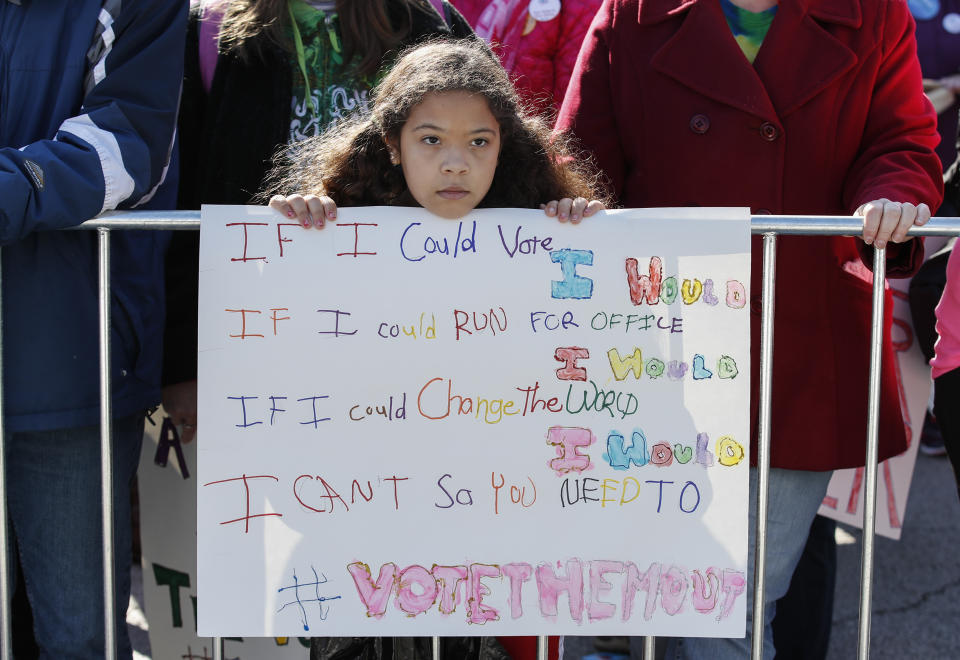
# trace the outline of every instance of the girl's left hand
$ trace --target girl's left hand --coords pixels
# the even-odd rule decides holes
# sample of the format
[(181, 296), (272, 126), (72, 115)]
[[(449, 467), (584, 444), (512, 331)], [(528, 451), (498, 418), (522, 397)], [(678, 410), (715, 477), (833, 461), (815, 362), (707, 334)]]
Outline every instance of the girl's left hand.
[(582, 219), (590, 216), (601, 210), (606, 208), (604, 203), (597, 200), (593, 200), (589, 201), (582, 197), (573, 198), (564, 198), (558, 201), (554, 200), (548, 202), (540, 205), (548, 217), (557, 217), (561, 223), (569, 221), (574, 224), (579, 223)]
[(269, 200), (269, 207), (279, 212), (290, 219), (296, 219), (305, 229), (314, 224), (317, 228), (323, 228), (326, 221), (336, 221), (337, 209), (335, 202), (329, 196), (308, 194), (307, 195), (295, 194), (289, 196), (276, 195)]
[(864, 227), (862, 237), (866, 245), (873, 245), (878, 248), (885, 248), (888, 242), (901, 243), (908, 240), (907, 232), (911, 227), (924, 225), (930, 220), (931, 214), (929, 207), (924, 202), (917, 205), (907, 202), (901, 203), (882, 198), (864, 204), (857, 209), (855, 215), (862, 216), (864, 220)]

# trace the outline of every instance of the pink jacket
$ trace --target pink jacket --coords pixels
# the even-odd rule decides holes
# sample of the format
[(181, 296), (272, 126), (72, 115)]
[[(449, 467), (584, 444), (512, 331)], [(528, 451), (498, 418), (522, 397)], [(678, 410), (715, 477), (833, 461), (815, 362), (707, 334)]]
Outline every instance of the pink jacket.
[(932, 376), (936, 378), (948, 372), (960, 367), (960, 256), (956, 247), (950, 254), (947, 267), (947, 281), (939, 304), (936, 309), (937, 322), (936, 327), (939, 337), (935, 345), (935, 357), (931, 360)]
[[(582, 42), (602, 0), (451, 0), (454, 5), (474, 28), (477, 34), (492, 44), (514, 81), (520, 97), (538, 111), (547, 111), (554, 116), (562, 101)], [(532, 6), (543, 20), (534, 20), (529, 10)], [(548, 18), (554, 10), (558, 10), (554, 17)]]

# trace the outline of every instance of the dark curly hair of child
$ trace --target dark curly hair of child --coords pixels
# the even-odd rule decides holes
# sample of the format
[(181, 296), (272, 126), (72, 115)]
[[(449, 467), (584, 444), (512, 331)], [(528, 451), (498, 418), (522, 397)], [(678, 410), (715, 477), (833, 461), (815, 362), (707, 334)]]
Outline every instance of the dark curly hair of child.
[(398, 143), (401, 130), (411, 112), (428, 94), (459, 91), (484, 96), (501, 130), (501, 149), (492, 185), (479, 207), (538, 208), (542, 202), (568, 197), (582, 197), (607, 202), (610, 197), (587, 159), (573, 156), (569, 150), (570, 139), (552, 133), (544, 120), (527, 112), (521, 105), (510, 79), (492, 51), (480, 40), (437, 40), (406, 50), (374, 91), (369, 115), (356, 116), (320, 136), (301, 142), (287, 150), (270, 176), (263, 198), (273, 194), (308, 193), (329, 195), (339, 206), (388, 205), (417, 206), (408, 190), (401, 168), (391, 165), (387, 142)]

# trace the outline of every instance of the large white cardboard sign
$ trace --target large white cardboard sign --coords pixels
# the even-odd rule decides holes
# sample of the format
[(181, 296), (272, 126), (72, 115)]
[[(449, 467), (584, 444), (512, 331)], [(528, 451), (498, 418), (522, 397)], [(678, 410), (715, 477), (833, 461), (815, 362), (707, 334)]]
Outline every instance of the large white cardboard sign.
[(200, 274), (198, 517), (198, 632), (218, 636), (320, 636), (590, 634), (738, 636), (744, 635), (749, 445), (749, 217), (746, 209), (631, 210), (603, 213), (579, 225), (561, 224), (537, 211), (483, 209), (454, 222), (411, 208), (341, 208), (337, 223), (308, 231), (264, 207), (208, 207), (203, 210)]

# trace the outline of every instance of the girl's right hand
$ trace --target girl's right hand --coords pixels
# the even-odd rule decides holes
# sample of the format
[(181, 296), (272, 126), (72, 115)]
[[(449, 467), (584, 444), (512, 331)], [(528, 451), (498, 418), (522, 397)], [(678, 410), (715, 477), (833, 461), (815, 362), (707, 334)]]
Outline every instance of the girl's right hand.
[(306, 195), (295, 194), (290, 196), (276, 195), (269, 200), (269, 207), (292, 219), (296, 219), (305, 228), (309, 228), (312, 224), (318, 228), (323, 228), (327, 220), (332, 221), (336, 220), (337, 210), (336, 204), (330, 197), (323, 195), (319, 196), (310, 194)]
[(552, 200), (539, 206), (545, 212), (548, 217), (556, 217), (561, 222), (565, 222), (569, 221), (575, 224), (601, 210), (606, 208), (603, 202), (596, 200), (588, 200), (582, 197), (575, 198), (564, 198), (560, 200)]

